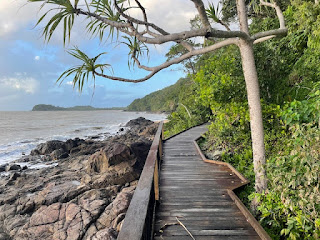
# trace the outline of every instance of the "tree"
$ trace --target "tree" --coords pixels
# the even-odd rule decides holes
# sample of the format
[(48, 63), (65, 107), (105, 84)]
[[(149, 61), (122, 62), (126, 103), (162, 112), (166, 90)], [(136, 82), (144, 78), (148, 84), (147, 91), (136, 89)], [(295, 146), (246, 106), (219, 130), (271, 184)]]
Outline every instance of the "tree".
[[(255, 190), (260, 193), (267, 189), (267, 179), (265, 171), (265, 157), (264, 138), (258, 78), (254, 59), (253, 44), (265, 41), (277, 36), (283, 36), (287, 34), (284, 17), (280, 8), (275, 0), (260, 0), (260, 5), (269, 8), (273, 8), (277, 15), (280, 25), (278, 29), (261, 32), (251, 35), (249, 31), (248, 20), (248, 11), (245, 0), (236, 0), (236, 9), (240, 30), (231, 30), (227, 24), (220, 19), (212, 4), (206, 9), (202, 0), (192, 0), (198, 13), (199, 24), (193, 24), (198, 26), (189, 30), (172, 33), (166, 31), (148, 20), (147, 12), (139, 0), (94, 0), (86, 1), (86, 8), (78, 7), (79, 0), (74, 0), (73, 4), (68, 0), (28, 0), (32, 2), (43, 2), (42, 6), (51, 4), (52, 8), (39, 19), (38, 24), (42, 21), (52, 9), (58, 8), (58, 12), (49, 19), (43, 31), (45, 39), (49, 40), (59, 24), (63, 24), (64, 28), (63, 34), (64, 42), (70, 37), (72, 27), (76, 17), (82, 15), (87, 17), (88, 23), (87, 28), (93, 35), (99, 34), (101, 41), (106, 31), (111, 39), (116, 31), (118, 41), (128, 46), (132, 64), (150, 73), (139, 79), (127, 79), (122, 77), (105, 74), (103, 70), (111, 65), (105, 64), (96, 64), (97, 60), (101, 54), (93, 58), (89, 58), (86, 54), (76, 48), (70, 51), (71, 55), (83, 61), (82, 65), (67, 70), (60, 76), (59, 81), (74, 74), (73, 84), (81, 90), (85, 81), (92, 75), (93, 79), (98, 76), (113, 80), (136, 83), (148, 80), (158, 72), (174, 64), (180, 63), (195, 56), (214, 51), (220, 48), (232, 45), (237, 45), (241, 52), (243, 72), (245, 79), (249, 108), (255, 177)], [(140, 62), (141, 55), (148, 52), (148, 46), (154, 44), (163, 44), (168, 42), (180, 44), (185, 49), (184, 53), (168, 60), (160, 65), (152, 67), (144, 65)], [(189, 43), (196, 37), (202, 37), (212, 40), (213, 44), (204, 44), (200, 47), (196, 47)], [(140, 10), (141, 19), (130, 16), (130, 11), (133, 7)], [(212, 27), (212, 22), (221, 24), (226, 30), (218, 30)], [(123, 36), (127, 42), (119, 41), (119, 35)]]

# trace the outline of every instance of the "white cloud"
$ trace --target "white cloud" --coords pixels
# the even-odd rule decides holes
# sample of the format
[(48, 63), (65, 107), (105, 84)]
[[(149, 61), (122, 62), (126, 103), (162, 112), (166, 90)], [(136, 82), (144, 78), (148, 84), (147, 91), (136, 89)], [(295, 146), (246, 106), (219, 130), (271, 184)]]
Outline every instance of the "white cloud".
[[(194, 5), (191, 1), (179, 0), (172, 1), (172, 0), (155, 1), (145, 0), (140, 0), (141, 4), (145, 7), (149, 20), (150, 21), (170, 32), (178, 32), (190, 29), (190, 22), (189, 24), (190, 19), (194, 18), (197, 13), (197, 11)], [(133, 14), (135, 16), (140, 16), (141, 20), (141, 11), (138, 9), (136, 9)]]
[(38, 61), (39, 59), (40, 61), (40, 56), (35, 56), (34, 60)]
[(39, 82), (35, 79), (34, 78), (25, 76), (25, 74), (18, 73), (14, 76), (16, 77), (6, 77), (0, 78), (0, 88), (4, 89), (8, 89), (8, 90), (20, 92), (21, 91), (30, 94), (35, 94), (39, 87)]
[[(12, 1), (8, 0), (0, 0), (0, 37), (7, 37), (11, 34), (19, 30), (22, 26), (26, 26), (30, 21), (34, 20), (36, 15), (37, 15), (38, 7), (35, 7), (34, 4), (27, 4), (27, 0), (16, 0)], [(39, 6), (39, 4), (36, 5)]]
[(74, 85), (72, 81), (69, 81), (64, 84), (72, 86)]

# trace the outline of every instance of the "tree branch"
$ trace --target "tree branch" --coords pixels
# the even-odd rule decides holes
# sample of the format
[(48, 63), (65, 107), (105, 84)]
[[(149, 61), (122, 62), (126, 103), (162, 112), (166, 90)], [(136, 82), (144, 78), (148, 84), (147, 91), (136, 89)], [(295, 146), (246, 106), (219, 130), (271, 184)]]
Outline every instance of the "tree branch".
[(127, 28), (130, 27), (130, 24), (128, 23), (113, 21), (106, 18), (100, 16), (94, 13), (88, 12), (81, 9), (76, 9), (76, 14), (81, 14), (86, 16), (90, 16), (95, 18), (106, 24), (114, 27), (119, 29), (123, 28)]
[(277, 4), (276, 2), (273, 2), (273, 0), (270, 0), (274, 3), (265, 2), (264, 0), (260, 0), (260, 5), (262, 5), (274, 8), (276, 11), (277, 16), (279, 20), (280, 25), (280, 29), (282, 29), (286, 28), (285, 23), (284, 15), (283, 14), (281, 9)]
[(277, 36), (275, 35), (271, 35), (269, 36), (263, 37), (253, 41), (253, 44), (255, 44), (263, 42), (271, 39)]
[(223, 47), (234, 44), (238, 45), (239, 39), (237, 38), (230, 38), (201, 49), (196, 49), (181, 56), (173, 59), (158, 66), (152, 67), (148, 67), (140, 64), (139, 60), (133, 57), (139, 68), (143, 69), (150, 72), (151, 73), (142, 78), (133, 80), (134, 79), (128, 79), (120, 77), (107, 75), (105, 74), (94, 71), (94, 74), (99, 76), (113, 80), (125, 82), (129, 82), (136, 83), (145, 81), (149, 79), (157, 73), (162, 70), (171, 66), (171, 65), (178, 64), (185, 60), (195, 56), (214, 51)]
[[(241, 31), (227, 31), (217, 30), (212, 28), (209, 32), (206, 29), (202, 28), (203, 29), (198, 29), (176, 33), (161, 36), (154, 38), (147, 37), (140, 35), (136, 35), (137, 38), (142, 42), (149, 44), (162, 44), (168, 42), (175, 42), (190, 39), (188, 38), (201, 37), (205, 37), (210, 38), (208, 37), (221, 38), (233, 38), (237, 37), (247, 39), (245, 40), (250, 40), (250, 39), (249, 35)], [(130, 36), (135, 36), (134, 33), (126, 32), (125, 33), (132, 35)]]
[(264, 0), (260, 0), (260, 5), (261, 5), (274, 8), (278, 17), (280, 26), (279, 29), (272, 30), (258, 33), (252, 36), (251, 35), (251, 40), (252, 40), (254, 44), (262, 42), (273, 38), (277, 36), (284, 36), (287, 34), (288, 30), (285, 25), (285, 21), (284, 16), (280, 8), (275, 1), (271, 3), (269, 2), (265, 2)]
[(116, 0), (114, 0), (114, 4), (118, 12), (125, 18), (129, 21), (134, 23), (151, 27), (155, 30), (164, 35), (167, 35), (170, 34), (161, 28), (152, 23), (150, 23), (146, 21), (142, 21), (138, 19), (132, 17), (124, 13), (120, 7), (118, 5)]
[(202, 0), (191, 0), (194, 4), (198, 11), (200, 19), (203, 25), (206, 29), (210, 29), (211, 27), (210, 23), (208, 19), (204, 5)]
[[(147, 15), (145, 9), (138, 0), (135, 0), (135, 1), (140, 9), (141, 9), (144, 19), (144, 22), (148, 22)], [(146, 25), (147, 30), (148, 29), (148, 25)]]
[(230, 27), (223, 21), (220, 19), (218, 19), (218, 23), (219, 23), (227, 29), (227, 31), (231, 31)]
[[(149, 26), (163, 35), (169, 35), (169, 33), (152, 23), (150, 23), (148, 22), (146, 13), (145, 9), (138, 0), (135, 0), (135, 1), (143, 13), (144, 19), (144, 21), (139, 20), (131, 17), (125, 14), (117, 4), (116, 0), (114, 0), (114, 3), (117, 10), (123, 17), (134, 23), (144, 25), (146, 26), (147, 32), (145, 33), (148, 33), (155, 38), (162, 36), (160, 35), (156, 35), (158, 34), (154, 33), (148, 29)], [(175, 41), (183, 46), (188, 50), (191, 51), (193, 50), (193, 47), (189, 44), (187, 42), (181, 41)]]
[(278, 29), (262, 32), (256, 34), (252, 36), (251, 35), (251, 40), (255, 41), (259, 39), (274, 35), (275, 36), (285, 36), (287, 34), (288, 30), (289, 29), (285, 28), (283, 29)]

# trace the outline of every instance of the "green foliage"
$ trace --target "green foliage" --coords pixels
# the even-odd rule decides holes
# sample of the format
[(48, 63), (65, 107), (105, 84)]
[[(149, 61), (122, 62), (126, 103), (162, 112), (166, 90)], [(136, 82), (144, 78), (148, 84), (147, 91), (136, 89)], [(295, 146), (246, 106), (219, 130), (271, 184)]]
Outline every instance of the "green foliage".
[(69, 69), (62, 73), (60, 77), (58, 78), (57, 82), (63, 82), (65, 78), (69, 77), (69, 76), (74, 74), (73, 82), (73, 86), (79, 88), (77, 89), (81, 92), (83, 88), (85, 81), (88, 81), (90, 74), (95, 80), (96, 69), (100, 69), (100, 70), (103, 74), (104, 68), (111, 66), (108, 64), (96, 64), (97, 59), (102, 55), (107, 53), (101, 53), (95, 57), (94, 58), (90, 58), (83, 52), (76, 47), (75, 48), (70, 50), (68, 53), (78, 59), (82, 61), (83, 63), (82, 65), (76, 66)]
[(128, 62), (128, 66), (132, 65), (134, 67), (136, 60), (137, 59), (145, 54), (146, 54), (147, 57), (149, 53), (149, 49), (143, 42), (139, 41), (136, 37), (132, 37), (124, 36), (122, 37), (127, 41), (125, 42), (120, 42), (128, 46), (129, 50), (130, 50), (128, 54), (129, 58)]
[(63, 22), (63, 38), (64, 44), (65, 44), (67, 37), (69, 41), (70, 40), (71, 30), (73, 26), (74, 22), (74, 18), (76, 13), (76, 8), (79, 1), (80, 0), (75, 0), (74, 5), (73, 7), (70, 1), (71, 0), (27, 0), (30, 2), (43, 2), (43, 3), (40, 9), (46, 5), (47, 4), (51, 4), (56, 5), (56, 8), (48, 10), (46, 13), (41, 16), (36, 24), (37, 25), (39, 25), (44, 19), (47, 15), (49, 13), (53, 10), (57, 10), (59, 12), (55, 14), (54, 14), (46, 24), (44, 28), (43, 33), (44, 38), (48, 41), (51, 39), (52, 35), (56, 29), (60, 22)]
[(199, 98), (203, 105), (211, 108), (214, 114), (214, 110), (216, 103), (229, 103), (230, 101), (234, 101), (241, 102), (246, 101), (246, 94), (245, 90), (244, 79), (241, 70), (241, 65), (238, 53), (239, 53), (236, 47), (230, 47), (228, 48), (219, 50), (213, 54), (203, 56), (199, 61), (201, 66), (200, 70), (197, 73), (194, 78), (199, 85)]
[[(93, 1), (89, 4), (95, 9), (94, 13), (111, 21), (119, 22), (123, 22), (125, 21), (120, 18), (121, 17), (120, 13), (115, 11), (113, 5), (112, 5), (110, 0), (91, 0)], [(90, 21), (87, 25), (87, 31), (93, 35), (94, 36), (99, 36), (100, 41), (102, 41), (106, 32), (108, 32), (108, 39), (109, 37), (113, 38), (116, 29), (112, 26), (111, 26), (106, 23), (94, 18), (90, 18), (89, 17)], [(123, 12), (127, 11), (127, 10), (131, 8), (125, 8), (122, 4), (120, 7)], [(122, 1), (117, 1), (119, 5)], [(119, 33), (117, 30), (117, 37)]]
[[(320, 165), (319, 160), (320, 154), (319, 150), (320, 144), (320, 130), (312, 124), (296, 124), (290, 128), (291, 136), (281, 142), (283, 149), (271, 157), (268, 162), (269, 186), (269, 192), (261, 195), (259, 197), (261, 203), (259, 208), (262, 223), (274, 230), (278, 230), (282, 235), (289, 239), (319, 239), (320, 235), (319, 221), (320, 217), (320, 208), (319, 175)], [(280, 239), (280, 237), (275, 236), (275, 239)]]
[(204, 106), (198, 101), (198, 97), (196, 91), (198, 86), (194, 83), (188, 86), (185, 90), (180, 92), (179, 99), (179, 103), (175, 112), (171, 113), (168, 117), (169, 122), (165, 126), (165, 137), (171, 136), (191, 127), (208, 121), (210, 112), (208, 108)]
[(178, 106), (179, 98), (180, 93), (187, 90), (185, 89), (192, 83), (189, 78), (182, 78), (175, 83), (175, 84), (158, 91), (152, 93), (147, 95), (143, 98), (134, 100), (128, 107), (128, 111), (141, 111), (162, 112), (166, 112), (170, 113), (176, 110)]
[(221, 15), (221, 12), (219, 8), (219, 3), (215, 9), (214, 5), (211, 3), (209, 3), (208, 8), (206, 10), (208, 18), (213, 20), (214, 22), (219, 23), (220, 21), (221, 16), (218, 15)]

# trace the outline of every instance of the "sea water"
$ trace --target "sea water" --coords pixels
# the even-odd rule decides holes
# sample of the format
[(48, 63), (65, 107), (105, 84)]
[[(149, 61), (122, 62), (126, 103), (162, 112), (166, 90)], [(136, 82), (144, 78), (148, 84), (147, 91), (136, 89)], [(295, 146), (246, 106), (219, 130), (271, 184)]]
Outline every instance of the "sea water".
[(0, 112), (0, 165), (19, 159), (22, 155), (27, 154), (39, 144), (49, 140), (65, 140), (76, 137), (86, 139), (94, 136), (99, 140), (115, 134), (130, 120), (140, 117), (144, 117), (153, 121), (158, 121), (166, 119), (166, 114), (155, 114), (140, 112), (128, 112), (116, 110), (100, 110), (98, 111), (62, 111), (8, 112)]

